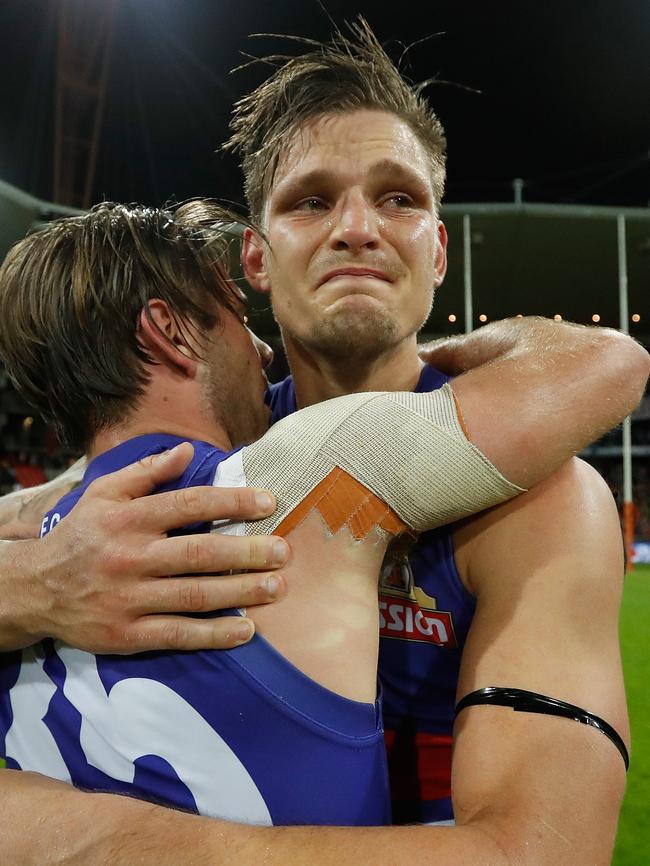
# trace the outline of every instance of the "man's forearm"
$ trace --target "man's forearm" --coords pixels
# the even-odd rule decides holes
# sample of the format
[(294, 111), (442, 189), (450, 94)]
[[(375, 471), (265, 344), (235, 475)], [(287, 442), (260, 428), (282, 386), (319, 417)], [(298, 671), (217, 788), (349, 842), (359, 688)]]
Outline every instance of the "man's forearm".
[(85, 460), (80, 460), (52, 481), (34, 488), (28, 488), (0, 497), (0, 651), (7, 651), (29, 646), (47, 634), (36, 624), (46, 602), (47, 591), (44, 562), (40, 567), (38, 562), (43, 552), (37, 542), (44, 513), (62, 496), (78, 484), (82, 477), (86, 465)]
[[(410, 866), (434, 862), (439, 866), (512, 866), (499, 846), (481, 826), (431, 827), (426, 826), (351, 828), (314, 827), (250, 828), (238, 825), (224, 824), (208, 837), (208, 843), (213, 854), (210, 859), (196, 861), (203, 866), (224, 866), (237, 863), (241, 866), (256, 866), (262, 862), (265, 866), (338, 866), (342, 863), (371, 863), (375, 866)], [(220, 834), (232, 852), (230, 856), (220, 856), (219, 839)]]
[(340, 862), (372, 863), (376, 866), (408, 866), (433, 860), (441, 866), (506, 866), (507, 862), (497, 845), (480, 825), (451, 828), (413, 827), (357, 828), (302, 827), (264, 828), (220, 822), (113, 795), (82, 793), (64, 784), (13, 771), (0, 771), (3, 806), (2, 837), (4, 850), (13, 852), (11, 862), (17, 866), (148, 866), (230, 866), (340, 866)]
[(428, 363), (450, 376), (456, 376), (487, 363), (514, 349), (517, 344), (529, 333), (529, 323), (538, 319), (506, 319), (490, 323), (470, 333), (442, 338), (419, 346), (420, 356)]
[(20, 490), (0, 497), (0, 539), (10, 540), (34, 538), (38, 537), (43, 516), (62, 496), (76, 486), (82, 478), (86, 462), (82, 459), (51, 481), (37, 487)]
[(617, 335), (622, 345), (635, 343), (631, 338), (607, 328), (586, 326), (529, 316), (509, 318), (489, 323), (467, 334), (455, 335), (437, 340), (419, 347), (422, 358), (449, 375), (457, 376), (508, 355), (534, 354), (552, 364), (554, 353), (562, 352), (564, 348), (573, 348), (574, 352), (580, 351), (590, 344), (597, 345), (608, 336)]
[[(582, 327), (535, 318), (523, 318), (494, 323), (495, 336), (503, 328), (504, 336), (500, 354), (473, 367), (453, 381), (452, 387), (460, 402), (472, 442), (498, 466), (510, 480), (524, 487), (531, 487), (618, 423), (637, 405), (643, 394), (650, 369), (650, 357), (643, 347), (627, 336), (611, 329)], [(480, 340), (480, 331), (467, 337), (468, 345)]]
[(0, 651), (14, 650), (30, 645), (46, 635), (37, 630), (36, 622), (46, 590), (41, 571), (37, 564), (39, 540), (14, 541), (0, 541)]

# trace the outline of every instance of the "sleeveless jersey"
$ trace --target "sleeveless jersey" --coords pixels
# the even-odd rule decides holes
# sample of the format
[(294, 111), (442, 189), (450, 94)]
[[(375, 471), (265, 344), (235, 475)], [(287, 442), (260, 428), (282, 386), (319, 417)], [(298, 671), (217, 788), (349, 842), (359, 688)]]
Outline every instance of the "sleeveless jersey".
[[(10, 768), (37, 771), (84, 788), (120, 793), (224, 819), (259, 824), (379, 825), (391, 820), (380, 706), (347, 700), (321, 686), (294, 667), (257, 634), (250, 643), (232, 650), (189, 652), (153, 652), (127, 656), (89, 654), (52, 640), (0, 659), (0, 750)], [(92, 480), (144, 457), (170, 448), (184, 440), (172, 436), (150, 435), (133, 438), (90, 462), (81, 487), (64, 496), (43, 520), (42, 535), (52, 530), (68, 513)], [(229, 455), (206, 443), (194, 442), (194, 459), (181, 478), (166, 488), (213, 484), (216, 469)], [(209, 524), (195, 524), (190, 531), (208, 531)]]
[[(380, 596), (380, 641), (379, 674), (383, 690), (383, 710), (394, 823), (427, 823), (452, 821), (451, 784), (451, 752), (456, 688), (462, 650), (475, 609), (475, 601), (460, 579), (455, 565), (451, 525), (421, 535), (408, 557), (382, 577)], [(269, 387), (268, 399), (275, 421), (295, 411), (297, 407), (292, 376)], [(415, 391), (422, 393), (440, 388), (449, 378), (425, 365)]]

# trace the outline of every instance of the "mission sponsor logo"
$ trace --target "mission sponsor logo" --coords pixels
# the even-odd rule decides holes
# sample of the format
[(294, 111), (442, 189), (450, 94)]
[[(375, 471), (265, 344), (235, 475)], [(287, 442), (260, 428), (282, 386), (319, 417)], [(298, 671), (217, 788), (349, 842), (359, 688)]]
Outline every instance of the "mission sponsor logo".
[(428, 595), (414, 583), (413, 572), (407, 559), (402, 559), (382, 575), (379, 601), (380, 623), (380, 636), (388, 638), (422, 642), (453, 648), (457, 647), (451, 612), (438, 610), (436, 599)]

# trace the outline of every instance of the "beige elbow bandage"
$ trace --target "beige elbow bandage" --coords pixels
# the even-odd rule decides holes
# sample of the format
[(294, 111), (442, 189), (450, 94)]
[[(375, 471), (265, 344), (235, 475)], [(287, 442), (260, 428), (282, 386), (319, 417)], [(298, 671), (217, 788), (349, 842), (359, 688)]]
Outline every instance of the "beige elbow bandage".
[(417, 533), (446, 524), (504, 501), (523, 491), (508, 481), (466, 437), (451, 388), (447, 384), (437, 391), (420, 394), (399, 392), (353, 394), (308, 407), (276, 423), (262, 439), (234, 455), (241, 467), (227, 466), (234, 458), (222, 463), (214, 483), (224, 486), (235, 483), (267, 488), (275, 493), (278, 503), (277, 511), (266, 520), (245, 524), (245, 534), (287, 532), (316, 507), (333, 533), (345, 525), (356, 538), (364, 537), (375, 526), (395, 535), (407, 528)]

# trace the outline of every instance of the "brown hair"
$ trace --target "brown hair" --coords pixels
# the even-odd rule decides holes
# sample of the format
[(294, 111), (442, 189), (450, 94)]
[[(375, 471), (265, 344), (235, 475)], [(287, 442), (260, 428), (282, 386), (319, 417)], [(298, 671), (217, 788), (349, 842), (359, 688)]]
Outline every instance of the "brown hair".
[(227, 276), (228, 229), (241, 220), (208, 200), (185, 203), (174, 211), (102, 202), (86, 214), (56, 220), (13, 246), (0, 269), (0, 356), (16, 386), (45, 418), (54, 423), (62, 439), (75, 449), (85, 449), (98, 431), (125, 419), (148, 380), (145, 364), (153, 362), (137, 339), (137, 321), (151, 298), (165, 299), (184, 334), (188, 328), (209, 329), (217, 323), (219, 306), (234, 309), (237, 302), (237, 291)]
[(271, 57), (262, 59), (280, 67), (263, 83), (236, 104), (231, 125), (232, 135), (224, 147), (240, 153), (245, 179), (245, 191), (253, 220), (261, 223), (262, 211), (271, 187), (281, 154), (297, 129), (309, 119), (326, 114), (371, 109), (393, 113), (407, 123), (424, 147), (430, 159), (433, 188), (437, 203), (441, 201), (444, 191), (446, 151), (446, 139), (441, 123), (420, 92), (427, 82), (417, 87), (407, 82), (389, 57), (365, 20), (361, 17), (348, 25), (349, 36), (337, 29), (330, 42), (321, 44), (307, 39), (302, 40), (313, 48), (299, 57)]

